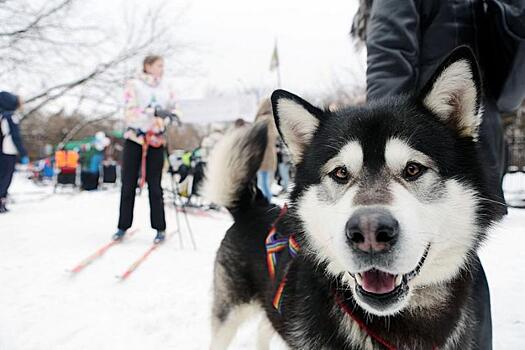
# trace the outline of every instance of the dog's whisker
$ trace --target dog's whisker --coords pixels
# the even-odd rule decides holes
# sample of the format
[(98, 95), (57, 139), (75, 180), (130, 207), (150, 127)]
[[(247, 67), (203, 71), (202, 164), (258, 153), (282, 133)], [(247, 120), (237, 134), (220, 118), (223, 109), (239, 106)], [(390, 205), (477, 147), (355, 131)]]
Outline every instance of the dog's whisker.
[(485, 201), (496, 204), (506, 207), (510, 207), (507, 204), (499, 201), (494, 200), (479, 196), (476, 196), (476, 198), (480, 200)]

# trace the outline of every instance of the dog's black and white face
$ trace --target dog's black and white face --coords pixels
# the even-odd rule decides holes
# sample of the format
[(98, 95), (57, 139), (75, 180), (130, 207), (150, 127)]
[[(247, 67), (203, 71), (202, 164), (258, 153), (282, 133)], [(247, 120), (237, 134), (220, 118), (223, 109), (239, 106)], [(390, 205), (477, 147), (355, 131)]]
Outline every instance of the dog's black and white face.
[(429, 285), (443, 283), (455, 277), (468, 261), (468, 255), (476, 249), (490, 221), (484, 221), (485, 203), (479, 198), (486, 196), (477, 155), (476, 141), (481, 120), (479, 75), (475, 61), (469, 50), (460, 48), (438, 70), (420, 96), (383, 100), (362, 108), (352, 108), (335, 112), (324, 112), (296, 96), (282, 90), (274, 92), (272, 100), (276, 122), (297, 166), (296, 184), (291, 200), (292, 211), (301, 223), (304, 233), (304, 249), (325, 265), (328, 273), (345, 279), (362, 309), (376, 315), (391, 315), (407, 307), (415, 290)]

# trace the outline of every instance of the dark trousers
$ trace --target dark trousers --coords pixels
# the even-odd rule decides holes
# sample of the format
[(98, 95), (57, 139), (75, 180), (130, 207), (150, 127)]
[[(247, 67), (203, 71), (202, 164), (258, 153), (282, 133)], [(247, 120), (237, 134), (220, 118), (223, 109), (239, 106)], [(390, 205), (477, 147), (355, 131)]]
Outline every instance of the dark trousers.
[[(486, 98), (484, 102), (484, 110), (482, 123), (480, 127), (480, 147), (482, 160), (484, 164), (487, 177), (487, 184), (492, 192), (501, 203), (505, 202), (502, 186), (502, 182), (505, 171), (505, 142), (501, 117), (494, 100), (490, 98)], [(482, 266), (477, 257), (479, 265), (473, 272), (474, 280), (473, 297), (475, 300), (477, 318), (479, 322), (477, 329), (479, 333), (475, 335), (476, 343), (474, 348), (488, 350), (492, 349), (492, 329), (489, 286)], [(500, 208), (506, 212), (506, 207), (503, 206)]]
[(475, 267), (472, 272), (473, 276), (473, 290), (474, 309), (475, 317), (478, 321), (476, 329), (476, 334), (474, 334), (475, 343), (473, 349), (488, 350), (492, 350), (492, 330), (491, 309), (490, 294), (487, 279), (484, 270), (478, 257), (476, 257)]
[(482, 123), (480, 127), (480, 144), (481, 154), (487, 177), (487, 183), (490, 189), (501, 203), (505, 202), (502, 186), (502, 182), (505, 171), (505, 143), (501, 116), (497, 108), (494, 100), (490, 98), (486, 98), (484, 102), (484, 110)]
[[(118, 225), (118, 229), (127, 230), (132, 226), (136, 190), (141, 166), (142, 156), (142, 146), (130, 140), (126, 140), (124, 146), (122, 164), (122, 174), (121, 178), (122, 184), (120, 206), (120, 213)], [(148, 186), (150, 209), (150, 218), (152, 228), (158, 230), (165, 230), (166, 226), (164, 210), (163, 195), (161, 184), (162, 172), (164, 161), (164, 147), (157, 148), (149, 147), (147, 152), (146, 163), (146, 181)]]
[(0, 152), (0, 198), (7, 198), (8, 189), (11, 183), (13, 175), (15, 169), (16, 159), (16, 155), (8, 155)]

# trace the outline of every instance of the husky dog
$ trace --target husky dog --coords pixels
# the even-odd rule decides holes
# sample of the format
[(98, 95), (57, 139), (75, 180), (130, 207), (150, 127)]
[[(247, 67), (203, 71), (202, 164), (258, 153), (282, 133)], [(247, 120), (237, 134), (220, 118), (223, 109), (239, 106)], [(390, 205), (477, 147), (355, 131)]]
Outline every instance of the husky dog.
[[(264, 312), (257, 345), (267, 349), (271, 335), (277, 333), (290, 349), (491, 349), (490, 304), (485, 276), (476, 252), (491, 225), (502, 218), (503, 210), (485, 180), (478, 150), (478, 131), (481, 120), (481, 84), (477, 64), (471, 50), (464, 47), (454, 51), (441, 65), (419, 95), (372, 101), (365, 107), (351, 107), (337, 111), (325, 111), (284, 90), (275, 91), (271, 97), (276, 125), (292, 156), (297, 172), (287, 211), (268, 203), (257, 189), (253, 179), (263, 155), (266, 142), (266, 127), (258, 125), (229, 134), (217, 147), (209, 164), (205, 191), (211, 200), (228, 208), (236, 221), (227, 232), (217, 254), (214, 271), (214, 299), (212, 313), (212, 349), (226, 349), (239, 325), (256, 310)], [(299, 251), (292, 254), (288, 247), (272, 254), (273, 239), (280, 244), (292, 244)]]

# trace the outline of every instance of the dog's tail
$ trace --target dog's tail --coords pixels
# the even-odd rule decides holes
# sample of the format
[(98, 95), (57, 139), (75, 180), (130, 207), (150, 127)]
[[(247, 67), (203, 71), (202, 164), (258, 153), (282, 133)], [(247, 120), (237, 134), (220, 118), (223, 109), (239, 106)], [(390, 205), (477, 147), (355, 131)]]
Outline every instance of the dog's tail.
[(256, 173), (260, 166), (263, 158), (268, 140), (267, 123), (259, 122), (252, 126), (240, 128), (225, 135), (214, 148), (210, 155), (205, 174), (205, 180), (203, 189), (204, 197), (216, 204), (226, 207), (235, 218), (245, 210), (254, 206), (255, 202), (264, 201), (264, 198), (256, 186)]

